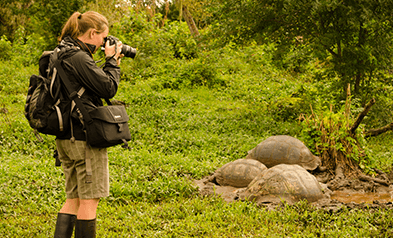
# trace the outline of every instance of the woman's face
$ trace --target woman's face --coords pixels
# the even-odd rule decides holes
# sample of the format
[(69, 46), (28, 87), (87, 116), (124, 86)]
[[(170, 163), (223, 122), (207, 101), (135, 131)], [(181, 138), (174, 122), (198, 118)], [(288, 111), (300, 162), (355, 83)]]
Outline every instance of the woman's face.
[[(109, 28), (108, 30), (107, 26), (103, 32), (99, 32), (95, 29), (90, 29), (88, 32), (88, 36), (82, 37), (84, 39), (82, 41), (89, 44), (95, 45), (96, 47), (95, 51), (96, 51), (103, 45), (104, 39), (104, 38), (108, 36), (109, 32)], [(95, 53), (94, 51), (93, 53)]]

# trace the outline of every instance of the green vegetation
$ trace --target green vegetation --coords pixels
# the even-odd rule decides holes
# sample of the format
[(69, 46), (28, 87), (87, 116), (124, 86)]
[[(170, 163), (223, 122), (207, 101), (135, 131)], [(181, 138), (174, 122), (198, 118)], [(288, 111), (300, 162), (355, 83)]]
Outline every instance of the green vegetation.
[[(209, 25), (215, 9), (211, 7), (212, 15), (202, 11), (194, 13), (203, 27), (200, 38), (192, 38), (186, 23), (173, 20), (162, 23), (162, 14), (145, 11), (141, 8), (124, 8), (120, 15), (113, 14), (111, 34), (117, 36), (124, 42), (138, 49), (136, 60), (122, 59), (122, 81), (115, 99), (125, 101), (130, 118), (129, 126), (132, 133), (131, 150), (114, 147), (109, 149), (110, 162), (111, 196), (102, 200), (98, 210), (98, 237), (389, 237), (393, 230), (393, 211), (385, 208), (360, 210), (344, 208), (334, 211), (317, 210), (304, 201), (292, 206), (284, 204), (272, 212), (248, 202), (226, 203), (218, 197), (201, 197), (192, 181), (209, 175), (226, 163), (246, 156), (247, 152), (268, 136), (284, 134), (302, 139), (316, 153), (317, 133), (313, 134), (313, 127), (298, 120), (300, 116), (309, 117), (313, 112), (318, 117), (343, 121), (345, 102), (342, 97), (342, 79), (331, 72), (326, 64), (313, 54), (309, 45), (291, 46), (283, 52), (278, 43), (255, 43), (242, 44), (234, 41), (224, 45)], [(36, 35), (20, 27), (11, 35), (0, 37), (0, 233), (4, 237), (51, 237), (54, 231), (56, 214), (65, 200), (64, 183), (61, 168), (55, 167), (52, 155), (55, 146), (53, 137), (42, 135), (44, 143), (38, 141), (23, 115), (24, 106), (29, 77), (32, 73), (38, 73), (37, 59), (43, 50), (48, 50), (51, 43), (42, 35)], [(382, 126), (391, 122), (391, 73), (381, 70), (378, 80), (370, 80), (360, 96), (352, 98), (350, 123), (362, 109), (364, 98), (375, 97), (377, 102), (364, 120), (359, 131)], [(388, 132), (377, 137), (363, 138), (359, 141), (367, 156), (362, 157), (364, 168), (378, 168), (386, 172), (393, 168), (393, 134)], [(68, 6), (84, 9), (104, 9), (99, 0), (94, 4), (87, 1), (84, 6), (76, 4)], [(347, 136), (341, 129), (336, 130), (341, 139)], [(116, 8), (107, 3), (110, 11)]]

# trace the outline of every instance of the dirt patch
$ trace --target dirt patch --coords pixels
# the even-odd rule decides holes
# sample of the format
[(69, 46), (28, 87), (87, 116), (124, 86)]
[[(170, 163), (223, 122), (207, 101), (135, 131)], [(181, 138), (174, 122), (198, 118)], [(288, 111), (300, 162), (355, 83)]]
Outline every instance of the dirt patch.
[[(393, 181), (393, 172), (386, 174), (376, 169), (376, 176), (362, 176), (356, 179), (346, 178), (342, 178), (338, 179), (327, 172), (318, 172), (312, 173), (318, 180), (323, 190), (324, 197), (311, 204), (317, 208), (332, 211), (336, 211), (345, 207), (355, 209), (366, 209), (393, 208), (393, 186), (390, 181)], [(227, 202), (231, 202), (240, 201), (240, 194), (246, 190), (246, 188), (238, 188), (230, 186), (220, 186), (211, 175), (200, 180), (193, 181), (199, 189), (199, 193), (203, 196), (210, 196), (219, 195)], [(282, 199), (274, 196), (266, 196), (263, 201), (258, 203), (259, 206), (267, 208), (269, 210), (274, 209), (282, 204)]]

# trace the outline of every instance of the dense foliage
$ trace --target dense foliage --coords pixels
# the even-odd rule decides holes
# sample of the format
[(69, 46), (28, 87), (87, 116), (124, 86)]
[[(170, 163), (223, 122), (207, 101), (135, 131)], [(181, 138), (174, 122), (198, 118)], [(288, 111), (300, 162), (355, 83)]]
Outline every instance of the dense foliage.
[[(267, 42), (279, 42), (282, 47), (295, 44), (311, 46), (313, 54), (316, 56), (341, 78), (339, 85), (344, 88), (348, 82), (352, 84), (356, 93), (361, 95), (368, 94), (376, 81), (381, 80), (381, 70), (391, 69), (391, 60), (393, 53), (391, 45), (393, 17), (389, 10), (393, 7), (393, 1), (389, 0), (379, 1), (369, 0), (363, 1), (315, 0), (311, 1), (295, 0), (270, 0), (266, 1), (250, 0), (226, 0), (220, 2), (223, 6), (216, 30), (222, 32), (226, 37), (226, 42), (230, 41), (243, 42), (248, 41)], [(288, 47), (283, 50), (288, 51)]]
[[(377, 102), (358, 131), (391, 123), (391, 74), (378, 65), (373, 75), (378, 75), (378, 80), (368, 80), (359, 97), (352, 98), (350, 113), (347, 118), (341, 88), (343, 77), (332, 73), (328, 53), (316, 55), (316, 44), (294, 44), (284, 47), (279, 43), (285, 39), (273, 42), (265, 41), (264, 35), (247, 37), (247, 41), (237, 41), (243, 34), (218, 31), (216, 19), (229, 20), (221, 22), (224, 30), (239, 30), (230, 26), (230, 11), (226, 12), (228, 6), (217, 1), (179, 1), (183, 4), (195, 4), (190, 8), (200, 29), (201, 37), (193, 38), (186, 23), (178, 20), (180, 12), (170, 13), (176, 6), (148, 1), (127, 4), (114, 1), (71, 1), (63, 11), (58, 12), (67, 1), (27, 1), (2, 1), (0, 11), (23, 9), (14, 16), (26, 20), (13, 26), (10, 21), (1, 28), (0, 53), (0, 232), (6, 237), (47, 237), (52, 236), (56, 213), (65, 199), (62, 169), (55, 168), (52, 156), (55, 145), (51, 136), (43, 136), (44, 144), (38, 141), (24, 117), (23, 112), (29, 76), (37, 71), (37, 60), (43, 50), (51, 50), (56, 41), (58, 29), (68, 12), (94, 10), (107, 14), (112, 26), (110, 33), (138, 50), (136, 59), (122, 59), (122, 79), (116, 99), (125, 102), (130, 116), (129, 126), (133, 136), (130, 151), (117, 147), (109, 148), (111, 185), (111, 197), (102, 200), (98, 213), (100, 237), (129, 237), (131, 233), (138, 237), (242, 237), (276, 237), (289, 236), (330, 237), (355, 236), (368, 237), (389, 235), (392, 231), (392, 210), (351, 210), (344, 208), (334, 211), (318, 210), (304, 202), (291, 206), (284, 205), (276, 211), (268, 211), (249, 203), (227, 204), (217, 197), (200, 197), (192, 182), (210, 174), (226, 163), (243, 157), (262, 140), (273, 135), (286, 134), (302, 139), (317, 155), (319, 147), (314, 147), (320, 132), (315, 124), (307, 124), (305, 118), (320, 118), (321, 122), (347, 123), (352, 121), (362, 109), (363, 99), (375, 97)], [(391, 171), (392, 162), (392, 133), (387, 133), (376, 138), (360, 139), (367, 156), (361, 166)], [(328, 139), (348, 137), (343, 128), (338, 128)], [(227, 1), (238, 8), (257, 3), (252, 1)], [(22, 18), (34, 8), (42, 13), (32, 18)], [(36, 4), (45, 4), (45, 9)], [(45, 15), (47, 10), (54, 15)], [(312, 40), (302, 38), (306, 43)]]

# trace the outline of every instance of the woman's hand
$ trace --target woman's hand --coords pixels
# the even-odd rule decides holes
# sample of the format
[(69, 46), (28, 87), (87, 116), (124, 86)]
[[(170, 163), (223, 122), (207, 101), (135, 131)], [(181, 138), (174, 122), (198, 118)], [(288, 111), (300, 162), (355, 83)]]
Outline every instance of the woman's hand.
[(109, 45), (109, 41), (107, 41), (105, 47), (105, 53), (106, 57), (113, 57), (118, 63), (119, 66), (120, 62), (120, 58), (124, 56), (125, 55), (121, 54), (122, 46), (122, 42), (120, 41), (117, 42), (117, 49), (115, 44), (111, 45)]

